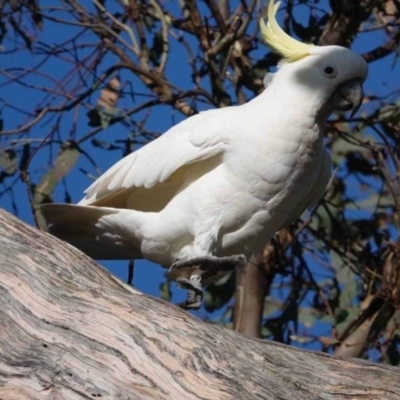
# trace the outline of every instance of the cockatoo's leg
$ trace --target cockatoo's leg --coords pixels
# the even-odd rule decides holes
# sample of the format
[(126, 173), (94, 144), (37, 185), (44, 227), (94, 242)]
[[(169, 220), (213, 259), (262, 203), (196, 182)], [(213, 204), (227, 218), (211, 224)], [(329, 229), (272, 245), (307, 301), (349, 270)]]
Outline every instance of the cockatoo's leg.
[(237, 268), (244, 265), (247, 258), (243, 255), (235, 255), (220, 258), (211, 256), (200, 257), (185, 261), (177, 261), (170, 267), (168, 275), (171, 279), (175, 280), (180, 286), (188, 291), (186, 302), (177, 305), (185, 309), (200, 309), (203, 296), (202, 288), (233, 271)]

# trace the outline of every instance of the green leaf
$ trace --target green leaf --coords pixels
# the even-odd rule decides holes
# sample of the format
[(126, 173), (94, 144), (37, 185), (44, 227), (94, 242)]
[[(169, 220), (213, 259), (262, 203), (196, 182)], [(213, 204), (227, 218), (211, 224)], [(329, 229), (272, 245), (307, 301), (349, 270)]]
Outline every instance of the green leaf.
[(305, 326), (305, 327), (310, 329), (311, 328), (315, 325), (317, 319), (316, 317), (316, 313), (315, 309), (311, 308), (303, 308), (303, 307), (298, 309), (298, 318), (299, 322)]
[(261, 334), (262, 338), (269, 338), (274, 335), (273, 334), (273, 333), (268, 326), (263, 326), (261, 330)]
[(208, 312), (212, 312), (221, 308), (231, 299), (234, 294), (236, 286), (235, 283), (235, 274), (232, 273), (222, 278), (218, 281), (210, 285), (205, 289), (204, 293), (204, 297), (203, 304), (205, 308)]
[(275, 298), (269, 297), (267, 297), (264, 302), (263, 318), (265, 318), (269, 317), (277, 311), (282, 309), (282, 302)]
[(149, 58), (151, 62), (154, 66), (158, 66), (161, 55), (163, 51), (163, 47), (164, 47), (162, 30), (158, 30), (160, 31), (155, 32), (153, 38), (153, 44), (149, 51)]
[(18, 166), (18, 158), (17, 154), (14, 150), (10, 149), (12, 150), (7, 150), (3, 152), (0, 152), (0, 183), (4, 178), (4, 177), (13, 175), (17, 170)]
[[(144, 23), (145, 26), (149, 32), (153, 29), (154, 24), (155, 20), (152, 16), (147, 13), (143, 14), (142, 15), (142, 19)], [(126, 1), (129, 3), (129, 0)]]
[(337, 320), (336, 329), (337, 329), (339, 333), (344, 330), (351, 321), (355, 318), (356, 318), (359, 313), (359, 308), (353, 308), (348, 308), (345, 310), (342, 309), (343, 313)]
[(368, 176), (379, 174), (375, 169), (375, 163), (368, 160), (372, 157), (366, 157), (359, 151), (353, 151), (346, 154), (346, 166), (350, 174), (351, 173), (357, 173)]
[(52, 202), (52, 194), (56, 186), (71, 170), (77, 162), (80, 154), (79, 150), (74, 142), (69, 142), (62, 146), (53, 166), (48, 173), (44, 175), (38, 185), (32, 185), (33, 197), (33, 201), (39, 225), (42, 227), (46, 226), (44, 219), (41, 214), (38, 206), (45, 203)]
[(104, 129), (106, 129), (109, 125), (111, 120), (120, 112), (120, 108), (115, 108), (111, 107), (109, 108), (98, 108), (90, 110), (87, 114), (87, 116), (89, 119), (88, 125), (92, 127), (96, 127), (100, 126)]
[(44, 175), (42, 179), (35, 188), (34, 195), (34, 202), (35, 206), (52, 201), (51, 196), (56, 186), (71, 170), (75, 165), (79, 157), (80, 153), (74, 142), (69, 142), (61, 148), (53, 166), (46, 175)]
[(101, 117), (98, 109), (96, 108), (97, 109), (93, 109), (86, 113), (89, 120), (88, 125), (91, 127), (97, 127), (101, 125)]
[(170, 280), (167, 279), (164, 283), (160, 284), (159, 288), (160, 290), (160, 298), (166, 301), (171, 301), (172, 294), (170, 284)]
[(335, 323), (336, 325), (341, 323), (347, 320), (349, 313), (346, 309), (338, 308), (337, 308), (334, 313)]
[(91, 141), (92, 145), (95, 147), (101, 148), (105, 150), (115, 150), (120, 149), (119, 147), (109, 142), (103, 140), (99, 140), (95, 138), (94, 137)]
[(314, 338), (310, 337), (295, 335), (290, 335), (290, 339), (293, 341), (304, 344), (307, 343), (314, 341)]
[(28, 164), (31, 154), (30, 144), (29, 143), (25, 143), (23, 147), (21, 159), (19, 163), (19, 170), (22, 171), (26, 171), (28, 167), (29, 168)]
[(106, 112), (105, 111), (101, 111), (100, 113), (101, 121), (101, 125), (103, 129), (106, 129), (109, 125), (112, 118), (113, 117)]

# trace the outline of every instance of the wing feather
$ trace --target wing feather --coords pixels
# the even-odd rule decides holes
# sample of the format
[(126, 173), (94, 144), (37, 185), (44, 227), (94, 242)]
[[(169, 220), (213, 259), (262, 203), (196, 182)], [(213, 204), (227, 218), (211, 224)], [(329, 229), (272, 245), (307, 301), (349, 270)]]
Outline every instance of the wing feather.
[(176, 125), (159, 137), (118, 162), (108, 170), (99, 178), (83, 193), (87, 194), (78, 204), (84, 205), (95, 204), (122, 191), (127, 197), (140, 188), (150, 189), (157, 185), (166, 181), (182, 167), (213, 157), (224, 152), (232, 132), (225, 127), (228, 120), (232, 123), (233, 107), (221, 109), (210, 110), (191, 117)]

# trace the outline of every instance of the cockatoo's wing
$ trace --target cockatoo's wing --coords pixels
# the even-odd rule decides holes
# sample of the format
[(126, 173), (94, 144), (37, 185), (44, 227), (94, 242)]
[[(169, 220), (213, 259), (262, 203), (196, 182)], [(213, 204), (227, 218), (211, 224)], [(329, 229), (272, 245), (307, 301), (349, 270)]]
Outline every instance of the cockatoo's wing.
[(305, 198), (297, 204), (281, 228), (283, 228), (289, 225), (302, 215), (304, 211), (315, 206), (320, 200), (324, 194), (326, 188), (331, 176), (331, 172), (332, 164), (331, 157), (329, 153), (326, 148), (323, 148), (322, 158), (321, 165), (320, 173), (316, 182), (313, 187)]
[(78, 204), (83, 205), (93, 205), (106, 207), (129, 208), (145, 211), (160, 211), (181, 187), (188, 184), (220, 163), (229, 138), (230, 133), (226, 126), (227, 121), (232, 122), (232, 118), (235, 113), (233, 106), (225, 109), (211, 110), (195, 115), (175, 126), (155, 140), (119, 161), (91, 185), (85, 192), (86, 196)]

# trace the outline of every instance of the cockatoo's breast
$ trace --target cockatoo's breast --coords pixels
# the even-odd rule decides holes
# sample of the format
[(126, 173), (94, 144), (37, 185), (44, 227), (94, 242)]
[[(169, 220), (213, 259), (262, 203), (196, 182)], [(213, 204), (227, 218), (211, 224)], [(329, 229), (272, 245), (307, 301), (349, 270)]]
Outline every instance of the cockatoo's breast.
[(287, 127), (284, 135), (280, 135), (269, 132), (255, 140), (243, 136), (241, 143), (235, 142), (235, 147), (230, 148), (224, 161), (228, 179), (232, 184), (236, 193), (231, 202), (237, 202), (236, 209), (238, 214), (243, 214), (235, 220), (241, 222), (224, 230), (222, 243), (223, 253), (229, 253), (232, 247), (238, 246), (242, 247), (239, 251), (246, 253), (246, 249), (254, 250), (264, 245), (272, 236), (290, 217), (296, 207), (310, 192), (317, 180), (321, 169), (322, 149), (322, 134), (319, 126), (310, 122), (308, 125)]

